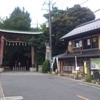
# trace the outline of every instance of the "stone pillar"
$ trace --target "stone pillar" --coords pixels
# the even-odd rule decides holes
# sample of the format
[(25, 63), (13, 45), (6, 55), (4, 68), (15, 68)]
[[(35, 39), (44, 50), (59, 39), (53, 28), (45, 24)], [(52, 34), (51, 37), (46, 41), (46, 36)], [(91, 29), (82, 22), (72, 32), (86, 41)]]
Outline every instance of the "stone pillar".
[(0, 43), (0, 68), (1, 68), (3, 60), (3, 56), (4, 44), (4, 36), (1, 36)]
[(34, 58), (34, 47), (31, 47), (31, 61), (32, 67), (35, 67), (35, 64), (34, 61), (35, 63)]

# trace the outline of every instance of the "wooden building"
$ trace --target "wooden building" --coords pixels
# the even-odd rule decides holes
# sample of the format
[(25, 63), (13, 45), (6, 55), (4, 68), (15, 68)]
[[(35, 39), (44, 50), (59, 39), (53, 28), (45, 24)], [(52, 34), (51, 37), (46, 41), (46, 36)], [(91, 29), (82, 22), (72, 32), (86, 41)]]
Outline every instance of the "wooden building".
[[(68, 73), (72, 73), (75, 69), (76, 71), (78, 67), (80, 72), (85, 73), (85, 69), (84, 64), (86, 64), (88, 70), (92, 69), (91, 68), (90, 63), (91, 59), (98, 58), (100, 58), (100, 19), (96, 19), (98, 20), (94, 20), (90, 21), (78, 26), (74, 29), (59, 39), (62, 40), (64, 42), (68, 41), (68, 46), (66, 52), (60, 55), (54, 57), (58, 57), (58, 71), (63, 71)], [(86, 73), (87, 75), (87, 72)]]

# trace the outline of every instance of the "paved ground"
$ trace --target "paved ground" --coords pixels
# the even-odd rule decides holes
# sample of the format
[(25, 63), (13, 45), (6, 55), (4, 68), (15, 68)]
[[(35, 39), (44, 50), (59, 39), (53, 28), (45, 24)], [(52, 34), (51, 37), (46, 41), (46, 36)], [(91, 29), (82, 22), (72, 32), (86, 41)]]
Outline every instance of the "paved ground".
[[(35, 77), (35, 76), (44, 76), (44, 75), (48, 75), (48, 74), (42, 74), (42, 73), (35, 72), (33, 73), (33, 72), (3, 72), (3, 73), (0, 73), (0, 100), (1, 100), (1, 98), (5, 98), (4, 100), (14, 100), (12, 99), (13, 97), (20, 98), (21, 96), (19, 96), (20, 94), (16, 96), (16, 95), (13, 95), (13, 93), (9, 96), (9, 93), (10, 92), (9, 89), (7, 89), (7, 88), (9, 88), (9, 86), (7, 87), (5, 90), (7, 89), (8, 95), (7, 96), (5, 96), (6, 95), (6, 91), (3, 91), (3, 87), (2, 87), (2, 84), (4, 84), (4, 83), (2, 83), (1, 81), (4, 81), (6, 78), (7, 77), (7, 80), (6, 80), (7, 83), (8, 81), (10, 82), (10, 85), (13, 84), (12, 86), (15, 84), (11, 83), (11, 82), (13, 79), (14, 78), (14, 80), (16, 80), (16, 78), (14, 78), (14, 77), (18, 77), (19, 78), (19, 77), (22, 77), (25, 76), (26, 77), (34, 76)], [(18, 81), (21, 81), (21, 79), (18, 79)], [(25, 80), (28, 80), (28, 78), (26, 78)], [(11, 80), (9, 81), (9, 79)], [(18, 92), (19, 90), (17, 90)], [(15, 86), (16, 87), (17, 85)], [(15, 90), (16, 91), (16, 89)], [(12, 77), (13, 77), (13, 78)], [(5, 79), (4, 79), (5, 78)], [(8, 92), (9, 91), (9, 92)], [(4, 94), (5, 94), (5, 95)], [(5, 96), (5, 97), (4, 97)], [(15, 99), (15, 98), (14, 98)], [(19, 99), (18, 100), (19, 100)]]
[(84, 83), (80, 80), (75, 80), (66, 78), (66, 77), (56, 76), (56, 77), (52, 75), (45, 74), (32, 72), (20, 72), (15, 73), (11, 72), (7, 73), (8, 72), (1, 74), (0, 78), (2, 85), (5, 97), (12, 97), (16, 96), (20, 98), (23, 97), (24, 99), (25, 100), (100, 100), (100, 86)]

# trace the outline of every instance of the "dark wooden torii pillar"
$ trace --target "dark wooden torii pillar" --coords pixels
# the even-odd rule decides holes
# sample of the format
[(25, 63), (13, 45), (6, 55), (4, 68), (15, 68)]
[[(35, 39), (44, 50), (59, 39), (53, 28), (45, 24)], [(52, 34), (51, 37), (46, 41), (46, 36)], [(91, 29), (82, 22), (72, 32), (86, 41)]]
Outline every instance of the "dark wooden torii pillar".
[(0, 69), (2, 67), (3, 57), (4, 45), (4, 36), (1, 36), (0, 41)]

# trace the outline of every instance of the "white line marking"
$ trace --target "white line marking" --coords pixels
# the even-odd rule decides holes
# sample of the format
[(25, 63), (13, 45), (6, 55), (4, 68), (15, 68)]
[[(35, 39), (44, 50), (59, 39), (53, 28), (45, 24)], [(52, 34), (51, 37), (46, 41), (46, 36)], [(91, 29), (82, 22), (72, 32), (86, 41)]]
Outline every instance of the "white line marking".
[(87, 86), (87, 84), (81, 83), (78, 84)]
[(100, 89), (99, 87), (91, 86), (92, 87), (96, 89)]
[(92, 84), (90, 85), (82, 83), (78, 83), (81, 85), (93, 87), (93, 88), (98, 89), (100, 90), (100, 88), (95, 86), (92, 86)]
[(0, 81), (0, 88), (3, 98), (4, 96), (4, 94), (3, 89)]
[(14, 96), (10, 97), (4, 97), (0, 100), (22, 100), (24, 98), (21, 96)]

